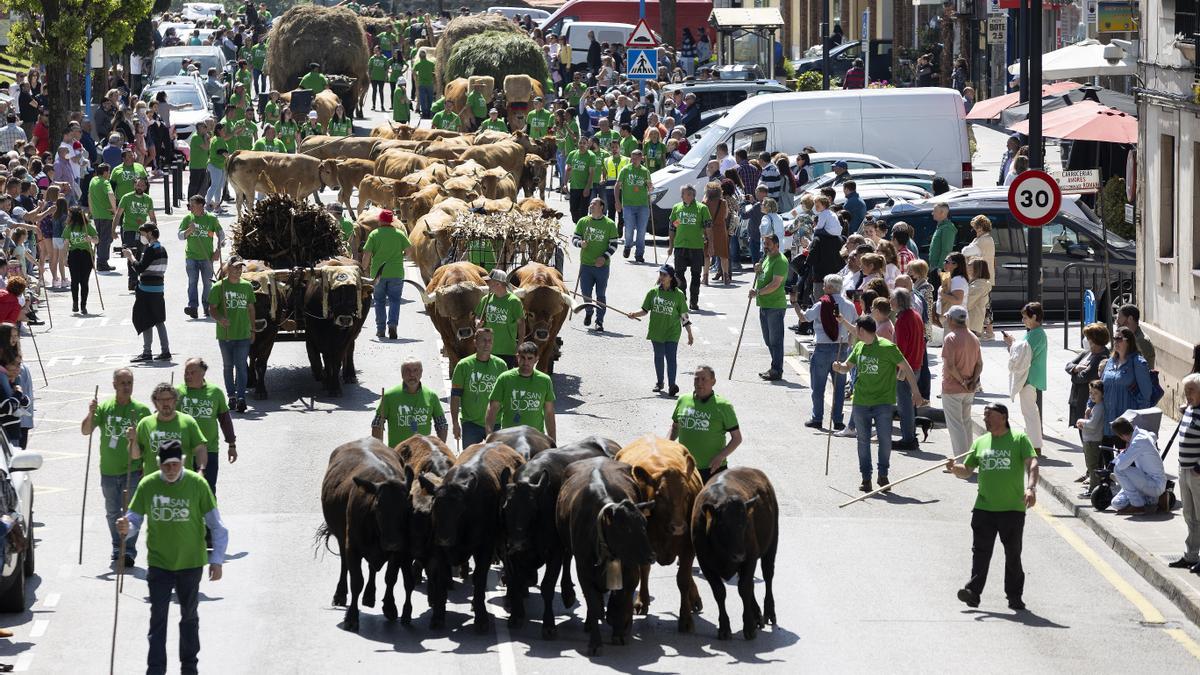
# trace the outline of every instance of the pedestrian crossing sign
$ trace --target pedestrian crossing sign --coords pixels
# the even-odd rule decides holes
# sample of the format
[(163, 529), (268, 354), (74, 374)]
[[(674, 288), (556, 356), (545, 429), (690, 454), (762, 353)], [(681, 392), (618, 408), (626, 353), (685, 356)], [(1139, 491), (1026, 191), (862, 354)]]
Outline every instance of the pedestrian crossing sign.
[(651, 80), (657, 78), (658, 62), (658, 53), (656, 49), (629, 48), (627, 54), (627, 76), (631, 79)]

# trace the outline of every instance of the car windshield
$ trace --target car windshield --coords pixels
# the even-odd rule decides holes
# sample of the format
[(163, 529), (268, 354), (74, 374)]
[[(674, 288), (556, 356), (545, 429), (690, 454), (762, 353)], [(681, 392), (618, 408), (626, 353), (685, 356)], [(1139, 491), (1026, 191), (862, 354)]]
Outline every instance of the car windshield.
[[(1106, 236), (1101, 224), (1086, 219), (1082, 219), (1070, 213), (1060, 212), (1061, 216), (1065, 217), (1098, 239), (1106, 238), (1109, 245), (1120, 250), (1132, 248), (1135, 244), (1108, 229)], [(1080, 200), (1076, 203), (1089, 218), (1095, 218), (1095, 215), (1088, 206)]]
[(159, 91), (166, 91), (168, 102), (174, 105), (185, 105), (190, 104), (193, 110), (203, 110), (207, 107), (198, 89), (190, 87), (185, 88), (181, 87), (161, 87), (159, 88), (148, 88), (145, 96), (147, 100), (151, 100), (156, 96)]
[[(182, 61), (185, 56), (181, 54), (177, 56), (169, 56), (156, 58), (153, 65), (152, 79), (158, 79), (164, 77), (172, 77), (178, 75)], [(186, 56), (193, 61), (200, 61), (199, 72), (203, 74), (207, 72), (210, 67), (219, 69), (218, 57), (214, 54), (203, 54)]]
[(677, 164), (684, 168), (696, 168), (701, 162), (705, 162), (711, 157), (715, 155), (715, 147), (725, 136), (728, 130), (725, 126), (718, 124), (713, 124), (695, 141), (687, 153)]

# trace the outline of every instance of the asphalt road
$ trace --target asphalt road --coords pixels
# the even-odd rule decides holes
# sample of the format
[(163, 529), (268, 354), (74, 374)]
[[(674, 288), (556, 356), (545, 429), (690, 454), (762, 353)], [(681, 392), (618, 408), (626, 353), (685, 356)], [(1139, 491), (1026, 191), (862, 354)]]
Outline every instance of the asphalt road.
[[(495, 629), (481, 636), (472, 629), (467, 587), (452, 589), (446, 630), (430, 631), (423, 587), (417, 590), (413, 626), (386, 623), (377, 607), (364, 609), (359, 635), (341, 630), (342, 609), (330, 606), (338, 569), (337, 558), (313, 546), (319, 523), (319, 485), (330, 449), (368, 432), (376, 392), (399, 381), (399, 362), (412, 355), (424, 360), (426, 385), (449, 394), (438, 339), (418, 303), (404, 303), (399, 341), (376, 341), (369, 324), (358, 344), (359, 381), (337, 401), (319, 395), (300, 343), (277, 346), (269, 379), (272, 396), (236, 418), (241, 460), (222, 465), (218, 497), (230, 534), (230, 556), (222, 581), (202, 584), (200, 659), (204, 672), (277, 673), (405, 669), (423, 672), (729, 672), (746, 663), (764, 672), (1169, 672), (1194, 672), (1200, 664), (1200, 632), (1091, 533), (1044, 496), (1028, 517), (1025, 536), (1026, 613), (1017, 615), (1005, 607), (998, 559), (981, 607), (971, 611), (954, 598), (969, 569), (972, 484), (935, 472), (901, 487), (891, 495), (841, 509), (836, 504), (858, 494), (854, 439), (832, 438), (830, 472), (824, 475), (826, 437), (801, 426), (810, 408), (806, 368), (790, 356), (784, 382), (768, 384), (756, 378), (768, 361), (752, 310), (733, 380), (727, 377), (746, 302), (747, 272), (730, 288), (703, 288), (694, 346), (679, 349), (683, 370), (708, 362), (719, 372), (718, 391), (734, 401), (746, 440), (732, 460), (767, 472), (780, 497), (782, 535), (775, 584), (779, 623), (752, 640), (716, 640), (716, 612), (707, 583), (697, 578), (705, 607), (691, 636), (675, 632), (677, 597), (673, 568), (653, 568), (651, 614), (634, 619), (632, 643), (588, 659), (581, 607), (559, 612), (559, 638), (544, 642), (537, 619), (509, 631), (494, 576), (488, 588)], [(108, 392), (110, 372), (141, 349), (129, 321), (132, 298), (119, 275), (101, 275), (106, 308), (98, 317), (70, 317), (66, 293), (53, 295), (54, 328), (36, 335), (49, 384), (37, 374), (37, 424), (32, 444), (47, 460), (34, 477), (38, 575), (29, 582), (29, 612), (0, 618), (17, 635), (0, 643), (0, 660), (27, 672), (105, 672), (114, 617), (114, 582), (95, 466), (88, 489), (82, 565), (76, 564), (87, 439), (77, 429), (95, 385)], [(596, 433), (624, 443), (643, 433), (666, 434), (673, 401), (650, 392), (654, 377), (644, 324), (612, 315), (605, 335), (588, 334), (578, 319), (563, 328), (563, 355), (556, 368), (560, 439), (565, 442)], [(168, 322), (176, 364), (136, 367), (136, 397), (146, 401), (155, 382), (182, 377), (182, 358), (197, 354), (213, 365), (211, 380), (221, 383), (213, 323), (186, 319), (182, 312), (186, 288), (181, 243), (169, 235)], [(148, 612), (143, 553), (118, 602), (116, 672), (136, 672), (144, 666)], [(654, 280), (655, 265), (616, 260), (608, 293), (611, 305), (631, 312)], [(949, 438), (939, 429), (920, 452), (893, 454), (893, 479), (926, 467), (948, 453)], [(732, 586), (728, 607), (735, 631), (740, 628), (740, 603)], [(159, 219), (168, 233), (178, 224), (178, 213)], [(172, 612), (169, 653), (178, 640)], [(530, 615), (537, 618), (537, 596), (530, 596)], [(577, 275), (568, 261), (567, 283)]]

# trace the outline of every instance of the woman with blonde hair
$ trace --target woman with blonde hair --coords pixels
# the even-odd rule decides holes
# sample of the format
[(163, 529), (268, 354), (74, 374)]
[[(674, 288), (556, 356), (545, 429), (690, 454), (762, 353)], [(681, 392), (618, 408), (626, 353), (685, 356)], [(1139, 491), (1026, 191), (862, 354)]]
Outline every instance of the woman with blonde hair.
[[(991, 235), (992, 223), (986, 215), (977, 215), (971, 220), (970, 224), (976, 236), (974, 240), (962, 248), (962, 253), (969, 258), (978, 257), (983, 259), (987, 267), (988, 279), (992, 281), (996, 277), (995, 262), (995, 242)], [(984, 305), (983, 327), (981, 338), (989, 340), (994, 337), (992, 329), (992, 315), (990, 303), (990, 290), (991, 284), (988, 285), (988, 296)], [(970, 325), (975, 325), (973, 320)]]
[(967, 264), (968, 289), (967, 293), (968, 329), (978, 337), (981, 337), (984, 327), (987, 305), (992, 284), (986, 261), (980, 257), (972, 257)]
[(721, 184), (716, 181), (710, 181), (706, 186), (704, 203), (712, 217), (712, 234), (709, 238), (709, 244), (705, 251), (705, 257), (703, 271), (703, 285), (709, 285), (709, 269), (714, 257), (719, 264), (718, 280), (722, 280), (725, 286), (733, 283), (730, 275), (729, 240), (727, 234), (729, 215), (729, 206), (722, 194)]

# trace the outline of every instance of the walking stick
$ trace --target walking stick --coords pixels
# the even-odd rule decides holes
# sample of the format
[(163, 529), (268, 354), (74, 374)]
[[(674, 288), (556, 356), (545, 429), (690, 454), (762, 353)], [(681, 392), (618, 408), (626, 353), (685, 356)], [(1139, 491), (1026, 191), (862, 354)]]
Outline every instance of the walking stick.
[[(119, 600), (123, 587), (123, 580), (125, 568), (126, 539), (123, 535), (119, 542), (119, 552), (117, 564), (117, 576), (115, 585), (114, 602), (113, 627), (110, 648), (110, 675), (115, 674), (115, 648), (117, 632), (119, 611)], [(126, 478), (122, 494), (122, 501), (121, 518), (126, 517), (129, 498), (129, 482), (131, 474), (132, 458), (127, 466)]]
[(42, 267), (39, 260), (38, 276), (39, 284), (39, 289), (41, 293), (45, 298), (45, 305), (48, 319), (49, 329), (53, 329), (53, 323), (52, 312), (50, 306), (50, 299), (48, 291), (44, 283), (44, 275)]
[(28, 326), (30, 334), (31, 340), (34, 346), (35, 352), (43, 377), (45, 385), (48, 386), (48, 380), (42, 359), (40, 355), (40, 350), (37, 344), (35, 333), (32, 326)]
[[(87, 457), (85, 467), (85, 478), (81, 511), (79, 537), (80, 541), (78, 559), (78, 564), (82, 565), (82, 556), (84, 533), (84, 520), (86, 512), (86, 505), (87, 489), (90, 479), (90, 474), (92, 443), (95, 429), (94, 416), (93, 415), (93, 421), (92, 428), (88, 436), (88, 442)], [(94, 391), (93, 400), (98, 400), (98, 384)]]
[[(939, 461), (932, 466), (900, 479), (892, 482), (888, 485), (876, 489), (849, 501), (838, 505), (839, 509), (865, 499), (881, 492), (886, 491), (901, 483), (920, 476), (945, 466), (945, 462)], [(970, 450), (952, 458), (956, 461), (961, 459), (970, 454)]]
[[(621, 310), (594, 299), (590, 299), (587, 304), (592, 304), (606, 309), (607, 310), (611, 310), (636, 321), (640, 321), (640, 317), (634, 317), (627, 313)], [(581, 298), (585, 298), (587, 297), (572, 290), (571, 294)], [(575, 309), (576, 311), (583, 308), (581, 307)]]
[(829, 476), (829, 467), (830, 457), (831, 441), (834, 432), (831, 427), (827, 435), (827, 442), (825, 464), (825, 476)]
[(656, 267), (659, 264), (657, 252), (657, 236), (654, 230), (655, 226), (654, 221), (654, 206), (651, 204), (650, 211), (650, 236), (652, 239), (652, 245)]
[(729, 379), (732, 379), (733, 374), (742, 341), (750, 307), (754, 299), (753, 297), (749, 297), (747, 303), (740, 332), (739, 330), (738, 339), (730, 369), (729, 375)]
[(98, 268), (96, 265), (96, 255), (94, 250), (92, 253), (93, 269), (94, 277), (96, 281), (96, 287), (97, 295), (100, 300), (102, 311), (106, 311), (106, 309), (102, 294), (98, 272)]

